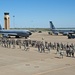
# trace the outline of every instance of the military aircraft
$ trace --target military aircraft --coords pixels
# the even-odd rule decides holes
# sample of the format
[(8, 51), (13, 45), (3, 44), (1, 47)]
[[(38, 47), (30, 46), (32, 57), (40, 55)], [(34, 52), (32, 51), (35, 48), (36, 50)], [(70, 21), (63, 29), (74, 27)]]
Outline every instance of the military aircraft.
[(64, 35), (75, 34), (75, 29), (56, 29), (53, 24), (51, 20), (50, 23), (50, 30), (56, 35), (58, 35), (60, 33)]
[(15, 36), (16, 38), (23, 37), (27, 38), (28, 37), (33, 34), (28, 30), (8, 30), (2, 29), (1, 24), (0, 26), (0, 35), (1, 33), (3, 37), (6, 37)]

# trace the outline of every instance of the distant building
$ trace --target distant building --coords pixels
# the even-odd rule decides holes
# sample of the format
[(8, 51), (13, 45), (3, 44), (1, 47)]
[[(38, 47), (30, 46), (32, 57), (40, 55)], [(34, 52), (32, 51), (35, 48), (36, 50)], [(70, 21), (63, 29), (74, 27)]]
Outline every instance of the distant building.
[(4, 28), (8, 30), (10, 29), (10, 20), (9, 13), (5, 12), (7, 13), (4, 13)]

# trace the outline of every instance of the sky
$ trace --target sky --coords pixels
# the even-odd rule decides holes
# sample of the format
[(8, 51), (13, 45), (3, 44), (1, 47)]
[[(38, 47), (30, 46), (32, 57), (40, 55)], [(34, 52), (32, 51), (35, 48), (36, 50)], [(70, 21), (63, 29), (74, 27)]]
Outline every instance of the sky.
[(63, 28), (67, 27), (65, 28), (70, 27), (74, 27), (75, 29), (75, 0), (0, 0), (0, 23), (2, 26), (3, 28), (4, 26), (4, 14), (5, 12), (9, 12), (10, 20), (10, 27), (13, 28), (49, 28), (50, 26), (49, 21), (52, 21), (56, 28), (65, 27)]

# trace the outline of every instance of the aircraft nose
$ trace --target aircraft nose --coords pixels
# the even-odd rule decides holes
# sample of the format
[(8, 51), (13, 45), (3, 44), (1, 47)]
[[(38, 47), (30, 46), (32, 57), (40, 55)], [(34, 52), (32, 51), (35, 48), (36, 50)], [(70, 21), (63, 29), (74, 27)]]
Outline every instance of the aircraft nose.
[(31, 31), (29, 34), (32, 35)]
[(30, 33), (29, 31), (29, 35), (32, 35), (31, 31)]

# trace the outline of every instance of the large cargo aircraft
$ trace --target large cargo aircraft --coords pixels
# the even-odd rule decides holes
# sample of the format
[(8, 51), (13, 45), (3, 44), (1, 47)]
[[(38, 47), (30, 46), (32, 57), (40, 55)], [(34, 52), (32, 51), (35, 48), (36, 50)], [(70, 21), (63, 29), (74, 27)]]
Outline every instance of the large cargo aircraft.
[(0, 27), (0, 35), (1, 33), (3, 37), (6, 37), (15, 36), (16, 38), (23, 37), (27, 38), (28, 37), (32, 34), (29, 30), (8, 30), (2, 29), (1, 24)]
[(75, 29), (56, 29), (53, 24), (51, 20), (50, 23), (50, 30), (56, 35), (58, 35), (60, 33), (64, 35), (75, 34)]

